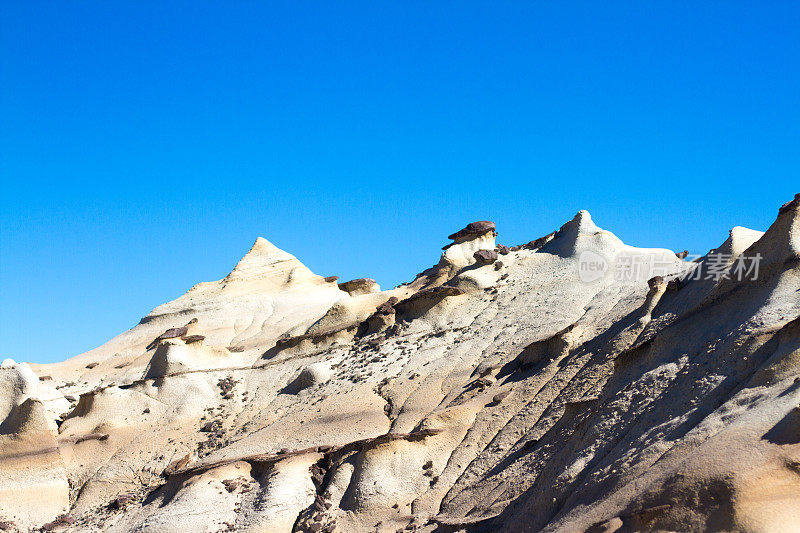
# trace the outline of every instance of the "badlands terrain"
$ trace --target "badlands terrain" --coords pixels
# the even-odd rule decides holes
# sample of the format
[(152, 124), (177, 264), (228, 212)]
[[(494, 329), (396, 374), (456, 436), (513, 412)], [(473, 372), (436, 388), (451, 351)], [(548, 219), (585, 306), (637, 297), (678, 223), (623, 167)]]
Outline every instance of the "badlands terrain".
[[(777, 210), (777, 220), (763, 233), (736, 226), (705, 256), (693, 259), (675, 251), (631, 247), (598, 226), (584, 210), (553, 233), (522, 245), (501, 244), (502, 229), (487, 221), (474, 222), (452, 235), (437, 263), (399, 287), (384, 291), (371, 279), (344, 280), (314, 274), (296, 258), (260, 237), (224, 280), (200, 283), (178, 298), (155, 308), (137, 326), (91, 351), (57, 364), (40, 365), (4, 360), (0, 368), (0, 531), (219, 532), (576, 531), (800, 531), (800, 195)], [(758, 257), (758, 271), (742, 277), (740, 258)]]

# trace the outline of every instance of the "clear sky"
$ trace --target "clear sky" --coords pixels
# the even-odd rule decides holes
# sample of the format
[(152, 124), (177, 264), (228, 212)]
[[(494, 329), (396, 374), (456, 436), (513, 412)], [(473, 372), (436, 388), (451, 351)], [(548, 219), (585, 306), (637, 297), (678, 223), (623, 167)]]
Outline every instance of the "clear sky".
[(582, 209), (629, 244), (703, 253), (722, 242), (733, 225), (766, 230), (782, 204), (800, 190), (800, 8), (796, 2), (586, 2), (502, 1), (82, 2), (7, 0), (0, 13), (0, 356), (37, 362), (57, 361), (92, 348), (134, 325), (157, 304), (176, 298), (195, 283), (224, 277), (259, 235), (292, 253), (318, 274), (375, 278), (385, 287), (396, 285), (436, 262), (448, 235), (474, 220), (495, 220), (502, 244), (519, 244), (549, 233)]

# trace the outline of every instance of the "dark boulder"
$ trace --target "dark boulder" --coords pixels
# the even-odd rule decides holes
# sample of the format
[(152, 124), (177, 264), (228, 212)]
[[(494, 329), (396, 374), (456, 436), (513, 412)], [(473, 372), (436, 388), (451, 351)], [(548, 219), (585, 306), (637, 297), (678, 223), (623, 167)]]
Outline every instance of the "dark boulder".
[(184, 326), (176, 328), (172, 328), (167, 330), (152, 341), (147, 347), (147, 349), (151, 349), (158, 345), (159, 342), (166, 339), (183, 337), (187, 335), (189, 326), (194, 324), (198, 322), (198, 318), (193, 318)]
[(167, 330), (158, 337), (157, 340), (163, 340), (165, 339), (181, 337), (186, 335), (188, 331), (188, 327), (186, 326), (176, 328), (172, 328)]
[(339, 289), (352, 295), (366, 294), (376, 292), (378, 291), (378, 286), (376, 280), (369, 278), (361, 278), (339, 283), (338, 285)]
[(493, 404), (497, 405), (497, 404), (501, 403), (504, 399), (508, 397), (510, 393), (510, 391), (504, 391), (494, 395), (492, 399)]
[(473, 256), (478, 264), (483, 265), (488, 265), (494, 263), (498, 258), (498, 254), (496, 250), (479, 250), (474, 253)]
[(455, 233), (447, 237), (450, 239), (456, 241), (463, 239), (466, 237), (484, 234), (490, 231), (494, 231), (496, 227), (493, 221), (476, 221), (469, 224), (464, 228)]

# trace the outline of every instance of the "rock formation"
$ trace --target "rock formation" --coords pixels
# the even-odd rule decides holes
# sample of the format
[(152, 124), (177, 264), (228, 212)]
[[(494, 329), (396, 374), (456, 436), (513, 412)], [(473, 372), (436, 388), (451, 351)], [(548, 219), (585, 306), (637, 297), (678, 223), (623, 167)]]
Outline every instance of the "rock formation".
[[(736, 227), (721, 245), (695, 261), (684, 261), (689, 253), (629, 247), (582, 211), (557, 231), (519, 246), (498, 245), (495, 224), (475, 221), (453, 235), (437, 263), (410, 282), (384, 291), (369, 277), (345, 282), (315, 275), (296, 258), (260, 238), (225, 279), (198, 284), (181, 297), (155, 308), (135, 327), (94, 350), (53, 365), (30, 365), (7, 360), (0, 365), (0, 529), (128, 532), (453, 531), (792, 531), (800, 520), (800, 197), (779, 208), (776, 222), (764, 233)], [(758, 270), (741, 277), (743, 261), (757, 257)]]

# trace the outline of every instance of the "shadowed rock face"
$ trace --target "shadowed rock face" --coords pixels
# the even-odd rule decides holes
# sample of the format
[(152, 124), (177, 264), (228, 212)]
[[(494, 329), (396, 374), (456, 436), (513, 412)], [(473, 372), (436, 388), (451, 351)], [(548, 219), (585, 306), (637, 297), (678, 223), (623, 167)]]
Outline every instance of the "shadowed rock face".
[[(345, 282), (317, 276), (289, 254), (260, 238), (225, 279), (199, 284), (178, 299), (158, 307), (137, 326), (87, 354), (53, 365), (27, 365), (8, 360), (0, 364), (0, 520), (24, 531), (44, 526), (71, 531), (286, 531), (709, 531), (792, 531), (800, 521), (800, 220), (797, 198), (781, 207), (776, 222), (764, 233), (736, 227), (718, 248), (689, 264), (670, 250), (629, 247), (582, 211), (555, 232), (520, 246), (496, 246), (493, 222), (474, 222), (449, 237), (454, 240), (435, 264), (409, 283), (384, 291), (369, 277)], [(758, 277), (737, 279), (737, 261), (754, 256), (762, 258)], [(604, 262), (605, 272), (587, 279), (580, 274), (587, 258)]]

